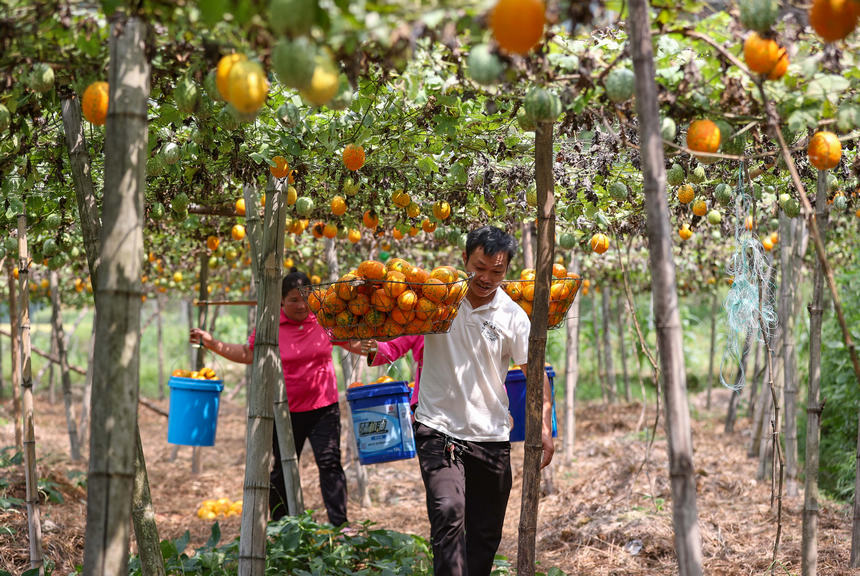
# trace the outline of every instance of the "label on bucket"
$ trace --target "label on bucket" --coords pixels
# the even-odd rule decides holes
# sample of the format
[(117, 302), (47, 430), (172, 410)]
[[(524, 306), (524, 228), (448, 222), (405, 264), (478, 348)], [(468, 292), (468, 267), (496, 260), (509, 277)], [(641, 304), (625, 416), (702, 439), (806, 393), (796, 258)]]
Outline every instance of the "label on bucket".
[(401, 418), (398, 408), (399, 404), (388, 404), (384, 405), (365, 408), (352, 412), (359, 452), (370, 453), (391, 450), (401, 451)]

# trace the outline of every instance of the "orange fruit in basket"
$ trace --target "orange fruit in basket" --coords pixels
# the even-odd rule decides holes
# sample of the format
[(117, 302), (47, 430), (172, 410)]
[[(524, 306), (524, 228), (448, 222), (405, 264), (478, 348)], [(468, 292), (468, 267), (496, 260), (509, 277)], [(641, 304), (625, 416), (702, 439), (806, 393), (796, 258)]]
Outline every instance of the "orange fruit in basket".
[(406, 275), (407, 271), (412, 267), (406, 260), (399, 258), (392, 258), (387, 261), (386, 265), (387, 271), (394, 271), (399, 272)]
[(348, 310), (344, 310), (336, 314), (335, 319), (337, 326), (342, 327), (347, 327), (351, 326), (355, 323), (355, 319), (352, 313)]
[(419, 285), (425, 283), (430, 276), (430, 273), (426, 270), (417, 266), (413, 266), (405, 273), (408, 282), (410, 283), (410, 287), (414, 290), (421, 290)]
[(439, 278), (431, 277), (423, 284), (422, 289), (423, 296), (436, 303), (440, 303), (447, 297), (448, 289), (446, 285)]
[(397, 323), (401, 325), (405, 325), (412, 321), (415, 316), (415, 312), (411, 310), (403, 310), (399, 308), (394, 308), (390, 314), (390, 319)]
[(333, 328), (337, 326), (336, 318), (335, 314), (328, 313), (323, 309), (317, 316), (318, 323), (324, 328)]
[(355, 335), (359, 338), (364, 339), (368, 339), (373, 338), (374, 334), (374, 327), (370, 326), (366, 322), (362, 321), (357, 326), (355, 329)]
[(380, 281), (384, 279), (386, 272), (386, 267), (382, 262), (370, 260), (367, 260), (358, 265), (357, 271), (360, 276), (368, 280), (376, 280)]
[(550, 294), (550, 301), (552, 302), (559, 301), (563, 299), (564, 284), (559, 282), (554, 281), (551, 285)]
[(375, 328), (382, 325), (386, 321), (387, 316), (384, 312), (377, 310), (373, 309), (368, 312), (364, 315), (364, 320), (367, 325)]
[(416, 312), (416, 316), (420, 319), (427, 319), (431, 317), (437, 306), (438, 305), (428, 298), (424, 297), (420, 297), (417, 302), (415, 310)]
[(520, 280), (527, 281), (534, 281), (536, 274), (534, 268), (527, 268), (522, 270), (520, 276)]
[(356, 294), (356, 287), (351, 284), (352, 281), (356, 279), (356, 276), (350, 273), (347, 273), (340, 278), (335, 286), (335, 291), (339, 298), (347, 301), (352, 299)]
[(348, 308), (351, 313), (357, 316), (365, 315), (370, 309), (370, 301), (367, 295), (358, 292), (348, 303)]
[(363, 382), (357, 381), (351, 383), (346, 387), (348, 388), (352, 388), (359, 387), (364, 385)]
[(458, 276), (456, 269), (450, 266), (440, 266), (432, 270), (430, 274), (430, 278), (434, 278), (439, 280), (444, 283), (450, 283), (456, 281)]
[(504, 290), (512, 300), (516, 301), (515, 302), (520, 300), (522, 296), (522, 286), (520, 282), (513, 281), (507, 282), (504, 286)]
[(560, 312), (555, 314), (550, 314), (548, 321), (548, 327), (552, 328), (560, 324), (564, 319), (564, 314)]
[(439, 323), (447, 319), (450, 315), (451, 308), (445, 306), (441, 306), (436, 309), (432, 317), (432, 321), (435, 323)]
[(403, 310), (413, 310), (417, 304), (418, 298), (414, 291), (410, 290), (405, 290), (398, 296), (397, 301), (397, 307)]
[(406, 278), (404, 274), (400, 272), (391, 270), (385, 275), (385, 281), (383, 284), (383, 288), (385, 292), (390, 298), (395, 299), (406, 290), (407, 286), (406, 282)]
[(578, 273), (574, 272), (568, 272), (567, 277), (567, 278), (572, 279), (579, 279), (580, 277), (580, 275)]
[(395, 300), (390, 297), (383, 288), (380, 288), (375, 290), (370, 300), (371, 304), (376, 311), (389, 312), (394, 308)]
[(347, 306), (345, 301), (339, 298), (333, 287), (329, 287), (323, 299), (323, 307), (326, 312), (330, 314), (336, 314), (346, 309)]
[(559, 263), (555, 263), (552, 269), (552, 273), (553, 277), (558, 278), (564, 278), (567, 274), (567, 270), (565, 266)]
[(332, 333), (331, 335), (334, 340), (347, 340), (351, 337), (352, 333), (351, 328), (347, 327), (340, 326), (336, 326), (331, 329)]
[(528, 282), (522, 282), (522, 299), (520, 302), (523, 300), (530, 302), (532, 302), (534, 298), (534, 290), (535, 286), (533, 281)]
[(382, 338), (394, 338), (401, 335), (404, 331), (404, 327), (396, 322), (392, 319), (388, 319), (377, 331)]
[(450, 285), (447, 296), (443, 302), (448, 305), (452, 305), (456, 303), (464, 292), (466, 288), (465, 282), (461, 281), (460, 282), (456, 282)]
[(312, 313), (316, 314), (321, 310), (322, 306), (322, 297), (317, 290), (312, 290), (308, 293), (307, 300), (308, 306)]
[(524, 299), (521, 300), (516, 303), (519, 304), (522, 309), (526, 312), (530, 318), (532, 314), (532, 310), (533, 306), (531, 301), (528, 301)]

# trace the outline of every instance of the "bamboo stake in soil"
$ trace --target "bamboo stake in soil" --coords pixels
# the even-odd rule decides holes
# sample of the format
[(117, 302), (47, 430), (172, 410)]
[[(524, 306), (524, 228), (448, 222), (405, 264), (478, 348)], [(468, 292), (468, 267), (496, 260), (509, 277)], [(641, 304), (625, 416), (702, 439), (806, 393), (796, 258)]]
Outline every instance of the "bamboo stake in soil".
[(627, 20), (635, 77), (636, 108), (639, 122), (646, 215), (658, 350), (664, 389), (672, 499), (674, 538), (680, 576), (698, 576), (702, 574), (701, 538), (697, 520), (696, 489), (689, 410), (687, 402), (683, 347), (672, 251), (672, 239), (668, 216), (662, 139), (660, 133), (654, 58), (648, 0), (629, 0), (630, 14)]
[(601, 339), (597, 313), (598, 305), (598, 292), (596, 286), (592, 293), (591, 303), (592, 325), (593, 338), (592, 338), (595, 361), (595, 383), (601, 388), (603, 403), (610, 403), (610, 391), (606, 385), (604, 375), (603, 367)]
[(605, 358), (604, 363), (607, 387), (609, 391), (610, 400), (614, 402), (618, 395), (611, 340), (611, 293), (610, 284), (608, 280), (601, 287), (603, 349)]
[[(81, 457), (75, 412), (73, 403), (71, 379), (66, 350), (66, 346), (61, 311), (61, 306), (58, 273), (57, 271), (50, 271), (50, 294), (52, 302), (52, 322), (54, 329), (57, 356), (59, 361), (65, 412), (70, 443), (70, 459), (75, 462), (79, 461)], [(48, 363), (53, 366), (53, 362)]]
[(622, 305), (620, 295), (616, 299), (616, 321), (618, 345), (620, 354), (623, 379), (623, 388), (626, 402), (631, 403), (632, 399), (627, 362), (627, 353), (624, 336), (624, 325), (627, 321), (626, 316), (626, 307)]
[(158, 531), (149, 486), (143, 448), (138, 428), (136, 436), (136, 444), (137, 456), (135, 460), (135, 469), (134, 492), (132, 504), (132, 517), (141, 565), (142, 576), (166, 576)]
[(10, 338), (11, 366), (11, 384), (13, 399), (13, 413), (15, 436), (15, 445), (17, 450), (22, 450), (23, 446), (20, 388), (21, 378), (20, 343), (18, 336), (18, 302), (16, 284), (17, 282), (13, 274), (13, 266), (11, 260), (7, 260), (6, 264), (9, 293)]
[(110, 33), (109, 105), (105, 135), (105, 162), (103, 219), (98, 252), (88, 256), (89, 264), (98, 253), (103, 258), (96, 267), (99, 276), (93, 278), (97, 308), (93, 386), (93, 403), (87, 490), (87, 517), (83, 572), (90, 576), (114, 576), (127, 573), (129, 532), (135, 469), (138, 395), (139, 391), (141, 276), (143, 257), (143, 211), (147, 149), (147, 104), (150, 82), (150, 65), (146, 52), (146, 25), (138, 18), (118, 16), (113, 20)]
[(706, 406), (707, 411), (711, 409), (711, 395), (714, 377), (713, 369), (715, 353), (716, 327), (716, 319), (718, 311), (717, 291), (713, 290), (711, 300), (711, 323), (710, 336), (709, 359), (707, 379)]
[(34, 406), (32, 383), (30, 341), (29, 292), (29, 258), (27, 242), (27, 216), (21, 213), (18, 217), (18, 230), (19, 276), (18, 280), (20, 296), (20, 303), (18, 313), (18, 327), (21, 350), (20, 361), (22, 410), (23, 450), (26, 484), (26, 503), (28, 518), (30, 557), (31, 568), (38, 568), (40, 575), (44, 574), (39, 499), (38, 479), (36, 467), (36, 452)]
[(549, 122), (539, 122), (535, 134), (535, 173), (537, 192), (537, 254), (533, 316), (529, 337), (528, 358), (526, 370), (527, 387), (526, 394), (526, 419), (521, 510), (518, 541), (517, 573), (521, 576), (533, 576), (535, 572), (535, 549), (540, 480), (540, 468), (542, 457), (543, 398), (545, 375), (544, 369), (549, 308), (550, 284), (552, 272), (555, 231), (555, 222), (553, 172), (553, 124)]
[(783, 327), (782, 332), (781, 358), (783, 379), (784, 433), (786, 472), (786, 494), (791, 497), (797, 495), (797, 443), (796, 404), (797, 388), (794, 351), (794, 326), (793, 317), (794, 287), (797, 281), (795, 270), (796, 259), (792, 257), (795, 240), (794, 227), (790, 219), (781, 210), (779, 217), (781, 281), (780, 286), (779, 321)]
[[(259, 267), (256, 276), (259, 280), (255, 345), (253, 353), (253, 375), (248, 387), (248, 414), (246, 438), (246, 456), (238, 571), (239, 576), (264, 576), (266, 567), (266, 535), (269, 489), (269, 467), (272, 460), (272, 434), (275, 391), (276, 386), (283, 388), (283, 374), (280, 360), (278, 334), (278, 320), (280, 316), (280, 300), (285, 227), (284, 192), (281, 186), (276, 186), (271, 192), (266, 204), (262, 234), (261, 250), (257, 258)], [(254, 211), (256, 204), (246, 204), (246, 210)]]
[[(807, 400), (806, 467), (802, 521), (801, 564), (802, 576), (815, 576), (817, 572), (818, 556), (818, 519), (819, 515), (818, 490), (820, 435), (820, 423), (824, 402), (819, 403), (821, 372), (821, 334), (824, 298), (823, 270), (819, 261), (814, 269), (812, 301), (809, 306), (810, 324), (809, 347), (808, 392)], [(828, 222), (827, 189), (827, 171), (818, 171), (816, 215), (823, 241), (826, 242)]]
[[(565, 400), (564, 404), (565, 408), (563, 447), (564, 460), (567, 464), (572, 462), (575, 442), (575, 413), (576, 393), (579, 371), (579, 342), (581, 297), (574, 299), (567, 318), (566, 335)], [(579, 274), (579, 264), (575, 251), (571, 256), (571, 271)]]
[(155, 318), (157, 330), (157, 352), (158, 374), (158, 397), (162, 401), (165, 397), (164, 359), (163, 332), (163, 324), (162, 313), (165, 306), (164, 299), (161, 294), (157, 294), (155, 303), (156, 309), (155, 314)]

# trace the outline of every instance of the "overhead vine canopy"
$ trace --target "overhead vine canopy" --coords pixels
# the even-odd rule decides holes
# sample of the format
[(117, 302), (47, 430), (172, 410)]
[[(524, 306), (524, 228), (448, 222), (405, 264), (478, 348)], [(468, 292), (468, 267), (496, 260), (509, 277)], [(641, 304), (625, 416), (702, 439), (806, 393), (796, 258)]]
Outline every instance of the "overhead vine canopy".
[[(644, 225), (632, 72), (621, 1), (586, 9), (578, 2), (551, 4), (539, 46), (524, 56), (502, 49), (491, 28), (491, 3), (336, 2), (274, 1), (143, 2), (128, 8), (119, 2), (6, 2), (0, 24), (2, 128), (0, 135), (3, 252), (14, 252), (14, 216), (25, 210), (30, 217), (34, 260), (68, 272), (71, 295), (87, 288), (80, 235), (71, 199), (70, 163), (63, 142), (60, 101), (81, 96), (91, 83), (106, 80), (108, 20), (116, 9), (139, 11), (151, 24), (152, 85), (149, 112), (149, 160), (147, 166), (146, 237), (151, 269), (146, 283), (152, 291), (193, 283), (193, 274), (174, 279), (173, 272), (194, 267), (209, 235), (224, 240), (209, 260), (217, 289), (238, 290), (249, 281), (243, 243), (228, 238), (232, 226), (243, 221), (234, 206), (246, 181), (263, 181), (278, 156), (286, 161), (295, 191), (288, 221), (288, 257), (323, 275), (320, 241), (326, 223), (343, 245), (358, 241), (367, 250), (434, 252), (462, 245), (465, 230), (482, 221), (513, 228), (534, 215), (533, 126), (522, 104), (533, 87), (549, 90), (551, 114), (557, 116), (555, 173), (559, 244), (566, 249), (581, 249), (594, 275), (618, 257), (615, 244), (631, 242), (638, 254)], [(757, 233), (770, 242), (778, 207), (795, 216), (800, 211), (766, 125), (762, 103), (744, 61), (744, 41), (752, 16), (694, 1), (654, 5), (655, 53), (673, 222), (678, 230), (682, 288), (693, 290), (706, 262), (708, 283), (719, 279), (736, 216), (728, 209), (741, 160), (754, 182)], [(855, 44), (823, 44), (807, 25), (805, 12), (787, 8), (775, 15), (777, 39), (789, 63), (782, 79), (764, 83), (768, 97), (776, 102), (783, 134), (793, 145), (804, 178), (814, 178), (805, 153), (809, 131), (825, 126), (841, 136), (846, 157), (834, 172), (833, 195), (847, 222), (857, 208), (852, 170), (860, 111)], [(222, 57), (234, 53), (260, 65), (269, 88), (255, 112), (243, 113), (224, 101), (215, 74)], [(686, 126), (704, 117), (719, 126), (721, 158), (691, 156), (686, 146)], [(86, 123), (93, 177), (102, 180), (104, 128)], [(592, 259), (588, 241), (595, 232), (608, 233), (614, 249)], [(348, 145), (361, 146), (366, 160), (358, 170), (348, 170), (341, 156)], [(680, 203), (676, 189), (690, 185), (695, 201)]]

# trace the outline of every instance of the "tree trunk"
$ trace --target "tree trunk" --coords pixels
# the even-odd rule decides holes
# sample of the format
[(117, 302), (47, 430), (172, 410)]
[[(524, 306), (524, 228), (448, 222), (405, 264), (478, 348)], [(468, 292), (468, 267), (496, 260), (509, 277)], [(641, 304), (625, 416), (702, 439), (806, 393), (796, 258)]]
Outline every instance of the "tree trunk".
[[(198, 300), (206, 300), (208, 297), (208, 255), (205, 250), (201, 250), (200, 255), (200, 268), (198, 282)], [(201, 473), (202, 465), (202, 446), (192, 446), (191, 475), (197, 475)], [(198, 371), (205, 367), (205, 348), (198, 344), (192, 345), (193, 363), (194, 369)], [(207, 330), (207, 322), (208, 306), (198, 306), (198, 314), (196, 327)]]
[(160, 544), (160, 540), (155, 519), (155, 513), (152, 503), (148, 480), (143, 447), (138, 428), (136, 436), (136, 444), (137, 456), (135, 462), (134, 491), (132, 506), (132, 517), (141, 565), (142, 576), (165, 576), (165, 569)]
[(59, 275), (57, 271), (50, 271), (50, 288), (52, 304), (52, 321), (57, 348), (56, 354), (60, 362), (60, 368), (65, 412), (70, 443), (70, 456), (72, 461), (76, 462), (81, 459), (76, 419), (72, 395), (72, 389), (70, 372), (68, 364), (61, 310), (59, 282)]
[(522, 225), (522, 245), (524, 268), (534, 268), (535, 264), (534, 257), (534, 246), (532, 226), (531, 222), (524, 222)]
[(796, 405), (797, 389), (793, 331), (794, 313), (795, 260), (792, 256), (793, 250), (795, 227), (787, 216), (781, 210), (779, 215), (780, 227), (780, 263), (782, 274), (780, 289), (779, 322), (783, 325), (782, 335), (783, 388), (785, 451), (786, 494), (790, 497), (797, 496), (797, 446)]
[[(253, 352), (253, 375), (248, 387), (248, 416), (246, 438), (246, 455), (243, 506), (240, 537), (238, 575), (243, 576), (264, 576), (266, 561), (266, 535), (269, 489), (269, 469), (272, 459), (272, 432), (275, 390), (284, 386), (278, 342), (280, 309), (280, 300), (285, 226), (284, 191), (279, 183), (270, 192), (266, 203), (260, 253), (257, 258), (259, 266), (256, 276), (259, 280), (255, 346)], [(255, 202), (248, 206), (246, 186), (246, 215), (257, 211)], [(285, 468), (285, 478), (289, 474)]]
[(760, 340), (756, 339), (754, 343), (754, 352), (753, 354), (754, 360), (752, 376), (749, 380), (750, 386), (748, 412), (751, 418), (756, 413), (758, 396), (758, 374), (762, 368), (761, 359), (761, 345)]
[[(54, 374), (54, 362), (49, 362), (44, 366), (48, 373), (47, 377), (48, 389), (48, 402), (52, 405), (56, 403), (56, 396)], [(57, 331), (57, 327), (54, 321), (54, 314), (52, 309), (51, 333), (50, 352), (51, 356), (58, 356)], [(53, 301), (53, 287), (48, 290), (51, 292), (50, 296)], [(39, 378), (41, 378), (41, 370), (40, 374)]]
[(710, 336), (709, 359), (707, 379), (706, 405), (706, 409), (710, 410), (712, 405), (711, 398), (714, 376), (713, 369), (716, 345), (716, 319), (718, 312), (718, 306), (717, 293), (716, 290), (712, 293), (711, 300), (711, 321)]
[[(3, 357), (3, 353), (2, 338), (0, 338), (0, 400), (1, 402), (5, 394), (4, 388), (3, 365), (2, 359)], [(0, 262), (0, 267), (2, 267), (2, 262)]]
[(518, 541), (517, 573), (522, 576), (533, 576), (535, 572), (535, 545), (539, 497), (540, 465), (542, 458), (541, 436), (542, 432), (543, 395), (545, 374), (544, 368), (555, 233), (555, 221), (553, 171), (553, 126), (551, 122), (540, 122), (536, 128), (535, 143), (535, 170), (537, 190), (537, 229), (538, 242), (533, 317), (530, 330), (527, 367), (526, 420), (521, 508)]
[(626, 346), (624, 336), (624, 326), (627, 322), (627, 312), (626, 307), (623, 302), (624, 299), (619, 295), (616, 299), (616, 316), (617, 324), (618, 346), (621, 358), (621, 362), (623, 378), (623, 386), (626, 403), (632, 403), (632, 397), (628, 372)]
[[(568, 315), (567, 326), (565, 381), (565, 421), (563, 443), (564, 462), (569, 463), (573, 462), (573, 453), (575, 442), (575, 417), (576, 389), (579, 371), (579, 343), (581, 296), (577, 296), (571, 305), (571, 310)], [(571, 259), (571, 271), (579, 273), (579, 262), (574, 252)]]
[[(813, 576), (817, 575), (818, 553), (818, 533), (819, 497), (818, 482), (820, 454), (820, 422), (823, 405), (819, 403), (821, 372), (821, 334), (824, 305), (824, 274), (821, 263), (817, 261), (814, 271), (812, 301), (809, 306), (810, 324), (807, 410), (806, 445), (806, 467), (802, 524), (801, 563), (802, 576)], [(818, 171), (816, 207), (816, 218), (822, 241), (826, 247), (828, 222), (827, 187), (827, 171)]]
[(607, 388), (609, 392), (610, 401), (614, 402), (617, 396), (617, 392), (611, 340), (611, 298), (608, 280), (602, 287), (601, 293), (602, 303), (602, 328), (605, 376)]
[(20, 393), (21, 377), (20, 344), (18, 333), (19, 329), (18, 318), (18, 301), (16, 283), (13, 273), (13, 265), (10, 259), (6, 263), (9, 292), (10, 343), (11, 357), (11, 384), (13, 399), (13, 415), (15, 435), (15, 446), (18, 451), (23, 449), (21, 401)]
[(36, 465), (36, 451), (34, 405), (32, 385), (30, 337), (29, 292), (29, 268), (30, 262), (27, 243), (27, 216), (21, 213), (18, 217), (18, 234), (19, 272), (18, 285), (20, 296), (20, 303), (18, 311), (18, 331), (20, 343), (22, 417), (23, 447), (26, 487), (26, 494), (25, 498), (28, 516), (29, 548), (31, 568), (38, 568), (40, 575), (44, 574), (38, 481)]
[[(762, 399), (759, 401), (762, 405), (762, 416), (759, 423), (758, 436), (758, 466), (756, 476), (756, 480), (761, 481), (769, 474), (770, 470), (769, 466), (772, 460), (772, 445), (768, 438), (768, 430), (770, 422), (773, 418), (774, 408), (773, 396), (765, 386), (765, 382), (774, 380), (771, 374), (773, 367), (768, 365), (765, 370), (762, 385)], [(764, 354), (766, 359), (768, 352), (767, 347), (765, 346)]]
[(165, 309), (163, 296), (160, 294), (156, 294), (156, 313), (157, 341), (158, 384), (158, 399), (162, 401), (165, 397), (164, 357), (163, 334), (163, 320), (162, 315)]
[(141, 270), (143, 259), (143, 213), (147, 148), (147, 105), (150, 67), (145, 50), (146, 25), (140, 20), (131, 17), (115, 19), (110, 33), (109, 101), (105, 140), (103, 223), (98, 254), (102, 256), (95, 284), (97, 315), (93, 380), (93, 402), (87, 499), (87, 517), (83, 573), (93, 576), (127, 574), (129, 530), (135, 471), (140, 349)]
[(683, 346), (672, 252), (672, 241), (666, 192), (663, 146), (661, 135), (648, 0), (630, 0), (630, 15), (627, 21), (630, 32), (630, 43), (635, 75), (637, 111), (639, 123), (647, 225), (657, 340), (665, 405), (673, 511), (674, 538), (680, 576), (697, 576), (702, 574), (701, 538), (697, 520), (696, 489), (689, 410), (687, 402)]

